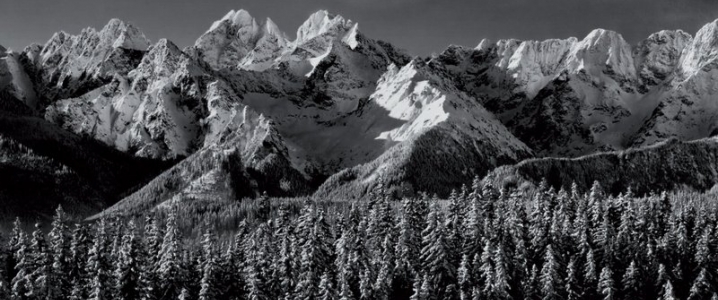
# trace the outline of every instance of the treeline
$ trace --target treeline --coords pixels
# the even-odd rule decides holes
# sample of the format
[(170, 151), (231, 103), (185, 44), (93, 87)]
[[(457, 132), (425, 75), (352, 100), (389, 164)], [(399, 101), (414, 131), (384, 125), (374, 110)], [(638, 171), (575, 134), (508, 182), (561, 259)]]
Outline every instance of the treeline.
[(448, 201), (419, 197), (395, 202), (378, 192), (370, 201), (352, 203), (347, 210), (328, 210), (320, 203), (307, 201), (297, 213), (287, 205), (272, 205), (266, 197), (257, 201), (253, 222), (241, 222), (232, 241), (220, 242), (208, 225), (197, 242), (185, 239), (178, 223), (178, 208), (167, 207), (164, 222), (152, 217), (141, 220), (102, 219), (92, 224), (79, 224), (69, 229), (61, 209), (57, 210), (51, 229), (46, 236), (40, 228), (27, 234), (18, 220), (9, 238), (3, 257), (5, 268), (0, 268), (0, 299), (338, 299), (410, 299), (415, 300), (462, 299), (716, 299), (717, 278), (718, 216), (714, 196), (698, 197), (662, 194), (637, 197), (628, 192), (615, 197), (607, 196), (597, 183), (587, 192), (548, 189), (545, 184), (529, 195), (509, 190), (498, 190), (477, 180), (472, 186), (452, 195)]

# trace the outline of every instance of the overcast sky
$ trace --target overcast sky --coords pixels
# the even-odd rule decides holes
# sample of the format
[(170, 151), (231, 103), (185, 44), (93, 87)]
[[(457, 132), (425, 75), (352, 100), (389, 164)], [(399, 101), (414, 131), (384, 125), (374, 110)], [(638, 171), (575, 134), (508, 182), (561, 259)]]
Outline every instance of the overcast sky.
[(0, 45), (19, 50), (34, 42), (44, 44), (54, 32), (62, 30), (75, 34), (85, 27), (101, 28), (110, 18), (119, 18), (135, 24), (153, 41), (166, 37), (182, 47), (190, 45), (215, 21), (232, 9), (245, 9), (260, 21), (270, 16), (292, 39), (295, 35), (297, 27), (312, 13), (320, 9), (325, 9), (358, 22), (361, 31), (372, 38), (386, 40), (417, 55), (426, 55), (444, 50), (449, 44), (476, 46), (482, 38), (498, 39), (505, 38), (530, 39), (563, 38), (573, 36), (581, 38), (596, 27), (618, 31), (632, 44), (661, 29), (682, 29), (693, 35), (701, 26), (718, 18), (718, 0), (280, 0), (24, 0), (0, 0)]

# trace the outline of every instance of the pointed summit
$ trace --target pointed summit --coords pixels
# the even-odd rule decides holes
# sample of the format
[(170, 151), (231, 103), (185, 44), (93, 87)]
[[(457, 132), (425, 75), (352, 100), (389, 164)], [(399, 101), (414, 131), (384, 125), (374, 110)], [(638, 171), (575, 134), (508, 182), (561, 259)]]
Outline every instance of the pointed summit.
[(277, 35), (284, 35), (284, 34), (274, 22), (268, 17), (265, 21), (262, 27), (264, 34)]
[(297, 38), (295, 42), (298, 45), (312, 39), (313, 38), (329, 32), (336, 34), (340, 34), (349, 30), (354, 24), (351, 20), (347, 20), (339, 15), (331, 15), (325, 10), (320, 10), (309, 17), (299, 28), (297, 32)]
[(576, 72), (582, 70), (593, 72), (597, 75), (604, 72), (605, 67), (611, 68), (611, 72), (625, 78), (635, 78), (635, 71), (631, 46), (624, 39), (621, 34), (613, 31), (602, 29), (596, 29), (591, 32), (581, 41), (575, 44), (574, 48), (569, 55), (568, 65), (571, 72)]
[[(110, 19), (109, 23), (99, 32), (101, 40), (112, 41), (111, 47), (115, 48), (119, 48), (144, 51), (148, 49), (151, 43), (141, 31), (134, 26), (119, 19)], [(90, 30), (90, 34), (94, 33), (94, 30)]]
[(702, 68), (718, 59), (718, 20), (716, 20), (703, 26), (697, 33), (690, 46), (688, 46), (681, 60), (681, 74), (686, 78), (696, 73)]
[(257, 27), (256, 20), (245, 10), (241, 9), (237, 11), (232, 10), (225, 15), (221, 20), (215, 21), (208, 31), (212, 31), (216, 29), (220, 26), (226, 21), (231, 24), (235, 26), (242, 27)]
[(475, 49), (480, 51), (484, 51), (490, 49), (493, 45), (492, 41), (489, 39), (485, 38), (481, 40), (481, 41), (477, 46)]

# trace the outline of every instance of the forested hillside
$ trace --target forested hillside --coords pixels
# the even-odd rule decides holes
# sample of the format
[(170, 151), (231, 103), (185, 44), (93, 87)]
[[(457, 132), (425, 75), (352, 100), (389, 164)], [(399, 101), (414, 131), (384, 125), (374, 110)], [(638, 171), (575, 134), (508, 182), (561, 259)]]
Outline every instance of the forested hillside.
[[(370, 200), (341, 205), (329, 202), (287, 201), (264, 199), (244, 204), (245, 214), (237, 217), (238, 225), (230, 230), (217, 222), (229, 217), (203, 218), (205, 226), (198, 226), (180, 215), (182, 206), (167, 205), (155, 213), (140, 218), (120, 219), (103, 218), (94, 223), (69, 225), (62, 209), (58, 209), (48, 236), (40, 229), (26, 233), (19, 219), (3, 248), (4, 268), (0, 268), (0, 299), (154, 299), (600, 299), (707, 299), (716, 297), (717, 205), (715, 194), (679, 193), (635, 197), (630, 191), (615, 197), (607, 195), (597, 183), (585, 195), (577, 188), (556, 191), (543, 184), (534, 192), (526, 193), (506, 189), (498, 190), (477, 180), (472, 187), (453, 194), (448, 201), (423, 197), (393, 202), (380, 191)], [(227, 229), (235, 237), (226, 239)]]

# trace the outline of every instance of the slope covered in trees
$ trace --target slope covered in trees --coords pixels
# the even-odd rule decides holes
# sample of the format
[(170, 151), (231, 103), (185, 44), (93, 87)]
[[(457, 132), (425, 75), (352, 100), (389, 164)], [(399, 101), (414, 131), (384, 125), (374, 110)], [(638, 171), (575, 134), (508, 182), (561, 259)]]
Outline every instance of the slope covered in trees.
[(6, 268), (0, 268), (0, 299), (188, 299), (657, 299), (709, 299), (716, 296), (717, 207), (715, 194), (679, 193), (637, 197), (630, 193), (608, 196), (597, 182), (585, 195), (577, 188), (557, 191), (542, 185), (530, 194), (506, 189), (498, 190), (477, 180), (471, 188), (453, 194), (448, 201), (422, 197), (393, 202), (380, 193), (369, 201), (356, 202), (343, 209), (306, 201), (301, 208), (260, 198), (250, 218), (246, 218), (233, 228), (234, 239), (223, 239), (211, 222), (194, 234), (183, 229), (178, 206), (167, 206), (158, 214), (127, 220), (103, 218), (92, 224), (79, 224), (69, 229), (63, 211), (59, 208), (48, 236), (39, 229), (26, 233), (18, 220), (3, 250)]
[(642, 194), (658, 190), (674, 190), (687, 188), (701, 191), (711, 189), (718, 180), (718, 138), (708, 138), (687, 142), (671, 139), (652, 146), (621, 151), (600, 153), (576, 158), (551, 158), (529, 159), (515, 165), (500, 167), (488, 174), (484, 180), (498, 186), (519, 186), (528, 183), (535, 186), (544, 179), (554, 188), (569, 188), (575, 182), (581, 190), (589, 189), (594, 181), (599, 181), (606, 190), (614, 195), (629, 189), (638, 194)]

